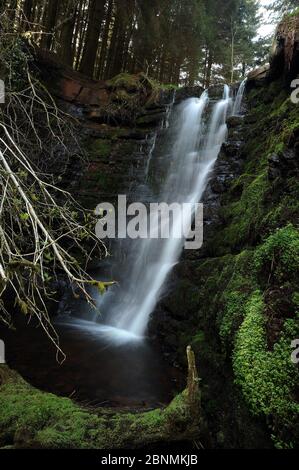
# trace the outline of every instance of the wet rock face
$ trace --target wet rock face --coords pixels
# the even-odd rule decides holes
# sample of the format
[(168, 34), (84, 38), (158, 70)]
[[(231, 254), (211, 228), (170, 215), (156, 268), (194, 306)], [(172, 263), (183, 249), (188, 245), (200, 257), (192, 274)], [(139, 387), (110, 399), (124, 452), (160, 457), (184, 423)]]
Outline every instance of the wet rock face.
[(154, 127), (158, 126), (162, 123), (166, 116), (167, 111), (167, 107), (161, 107), (157, 106), (156, 108), (151, 109), (147, 109), (141, 112), (137, 118), (136, 121), (136, 126), (139, 127)]
[(227, 191), (232, 181), (241, 174), (242, 168), (242, 149), (244, 137), (244, 121), (242, 117), (232, 117), (228, 119), (228, 139), (223, 145), (215, 166), (212, 176), (206, 190), (203, 198), (204, 210), (205, 236), (208, 237), (215, 224), (219, 222), (219, 217), (218, 215), (220, 204), (221, 195)]
[(209, 98), (212, 100), (218, 100), (222, 98), (223, 97), (224, 87), (223, 89), (223, 84), (219, 85), (214, 85), (209, 87), (208, 92), (209, 94)]
[(268, 175), (270, 181), (274, 180), (277, 178), (285, 178), (299, 175), (298, 153), (299, 147), (294, 148), (289, 148), (284, 151), (277, 154), (273, 154), (269, 157), (268, 162), (269, 162)]
[(175, 103), (178, 104), (186, 99), (195, 97), (200, 98), (204, 90), (203, 88), (199, 86), (194, 86), (196, 87), (184, 87), (177, 90), (175, 94)]
[[(128, 129), (124, 139), (122, 132), (118, 135), (111, 137), (111, 129), (102, 129), (100, 125), (99, 128), (85, 129), (85, 136), (86, 148), (88, 155), (88, 162), (84, 172), (84, 176), (78, 184), (78, 192), (85, 207), (93, 209), (101, 202), (109, 202), (116, 203), (119, 194), (127, 194), (133, 180), (136, 184), (143, 182), (145, 164), (151, 141), (146, 139), (146, 134), (136, 133), (138, 132), (131, 133)], [(126, 132), (125, 128), (120, 131)]]
[(280, 152), (274, 153), (268, 158), (268, 177), (270, 181), (272, 181), (278, 178), (283, 179), (299, 176), (299, 128), (296, 128), (292, 133), (288, 143), (288, 146)]

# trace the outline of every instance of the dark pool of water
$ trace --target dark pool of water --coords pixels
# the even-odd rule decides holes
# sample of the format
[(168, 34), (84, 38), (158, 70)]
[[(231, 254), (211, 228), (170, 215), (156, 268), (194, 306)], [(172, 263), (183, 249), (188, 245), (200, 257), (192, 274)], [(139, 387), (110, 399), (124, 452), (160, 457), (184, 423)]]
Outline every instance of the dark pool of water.
[(31, 384), (43, 390), (65, 396), (70, 396), (76, 400), (90, 405), (101, 406), (154, 407), (161, 404), (166, 404), (173, 398), (174, 394), (182, 385), (182, 378), (180, 372), (166, 364), (160, 351), (148, 342), (125, 341), (111, 342), (108, 335), (104, 334), (99, 325), (74, 319), (59, 323), (55, 327), (60, 337), (61, 346), (67, 357), (63, 364), (58, 364), (56, 360), (56, 350), (42, 330), (33, 325), (25, 325), (24, 320), (17, 320), (17, 330), (13, 331), (0, 326), (0, 338), (4, 340), (6, 349), (6, 361), (10, 367), (14, 368)]

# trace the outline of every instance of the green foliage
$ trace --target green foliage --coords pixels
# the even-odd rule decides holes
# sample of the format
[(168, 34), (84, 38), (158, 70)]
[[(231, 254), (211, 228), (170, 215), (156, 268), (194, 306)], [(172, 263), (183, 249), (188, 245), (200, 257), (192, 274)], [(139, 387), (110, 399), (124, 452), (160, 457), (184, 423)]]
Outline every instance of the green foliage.
[[(295, 392), (299, 377), (298, 370), (291, 360), (291, 341), (299, 337), (299, 321), (298, 312), (298, 297), (299, 235), (294, 226), (290, 224), (272, 233), (261, 245), (249, 251), (245, 251), (238, 255), (224, 257), (216, 270), (214, 261), (210, 259), (210, 273), (216, 296), (206, 290), (210, 312), (217, 312), (217, 324), (224, 349), (227, 353), (233, 351), (233, 361), (236, 384), (241, 387), (243, 394), (253, 413), (267, 417), (270, 423), (274, 442), (281, 447), (287, 447), (295, 444), (298, 431), (296, 431), (296, 417), (299, 411), (299, 405), (295, 398)], [(276, 327), (274, 317), (280, 318), (279, 304), (273, 302), (268, 294), (269, 286), (279, 286), (279, 302), (289, 305), (287, 315), (281, 322), (282, 326), (271, 350), (268, 345), (268, 336)], [(265, 310), (272, 312), (270, 318), (266, 315)]]
[(193, 337), (192, 342), (193, 345), (197, 345), (200, 348), (202, 344), (205, 340), (205, 335), (204, 331), (200, 331)]
[(89, 155), (91, 160), (108, 158), (111, 154), (112, 146), (111, 140), (103, 139), (94, 139), (96, 140), (92, 140), (88, 150)]
[[(271, 283), (288, 279), (291, 283), (291, 293), (295, 286), (294, 269), (298, 264), (298, 233), (293, 226), (288, 225), (269, 236), (264, 243), (255, 249), (242, 252), (238, 255), (228, 256), (218, 259), (208, 259), (198, 271), (203, 275), (203, 286), (201, 290), (204, 300), (204, 307), (199, 314), (203, 316), (204, 324), (203, 331), (194, 337), (194, 345), (198, 344), (199, 350), (198, 354), (204, 356), (211, 364), (212, 359), (211, 352), (207, 355), (205, 336), (210, 343), (208, 324), (213, 324), (213, 315), (217, 317), (216, 322), (224, 351), (228, 353), (233, 352), (233, 363), (236, 383), (241, 389), (245, 398), (253, 413), (267, 418), (275, 446), (280, 447), (293, 447), (298, 437), (297, 417), (299, 410), (299, 405), (295, 398), (296, 387), (299, 379), (298, 370), (291, 360), (291, 341), (299, 336), (299, 327), (298, 316), (293, 316), (290, 308), (289, 317), (284, 319), (280, 333), (272, 349), (269, 349), (267, 335), (275, 325), (272, 319), (266, 316), (265, 310), (273, 307), (272, 317), (279, 312), (273, 303), (271, 306), (267, 293), (270, 288), (266, 263), (272, 264), (272, 256), (274, 252), (276, 261), (273, 275), (270, 279)], [(298, 290), (291, 294), (294, 307), (298, 309)], [(280, 290), (281, 300), (289, 291)], [(265, 287), (264, 278), (268, 281)], [(214, 351), (214, 357), (218, 357)]]
[(30, 217), (28, 213), (21, 213), (20, 215), (20, 219), (25, 222), (30, 218), (28, 217)]
[(292, 17), (298, 14), (298, 4), (297, 0), (272, 0), (266, 7), (271, 13), (272, 14), (272, 18), (276, 21), (280, 20), (283, 16), (285, 18)]
[[(203, 340), (199, 344), (199, 354), (206, 355), (205, 336), (209, 342), (207, 323), (212, 324), (215, 319), (224, 352), (228, 355), (232, 353), (236, 384), (240, 386), (244, 396), (253, 413), (266, 417), (270, 427), (273, 440), (277, 447), (292, 447), (296, 442), (299, 432), (296, 419), (299, 409), (299, 405), (295, 398), (295, 393), (299, 378), (298, 370), (291, 360), (291, 341), (299, 337), (298, 304), (299, 233), (291, 223), (280, 229), (275, 230), (259, 245), (236, 255), (230, 255), (205, 261), (198, 270), (204, 280), (199, 295), (203, 300), (205, 307), (199, 314), (204, 319), (199, 324), (204, 332)], [(275, 342), (270, 348), (268, 344), (269, 337)], [(280, 333), (273, 336), (278, 324)], [(271, 292), (277, 292), (277, 297), (272, 297)], [(213, 357), (206, 356), (210, 363)], [(195, 345), (198, 337), (194, 337)], [(224, 228), (219, 236), (223, 235)]]
[(0, 444), (3, 440), (13, 440), (14, 433), (18, 432), (15, 440), (22, 439), (23, 432), (25, 437), (33, 439), (39, 447), (49, 448), (70, 447), (88, 447), (88, 442), (90, 439), (90, 446), (93, 447), (89, 434), (88, 429), (95, 425), (100, 424), (95, 416), (90, 415), (85, 411), (76, 406), (68, 399), (59, 398), (54, 395), (43, 393), (33, 389), (29, 392), (28, 387), (24, 384), (8, 384), (1, 387), (0, 400), (1, 406), (0, 429)]
[(239, 328), (244, 317), (246, 304), (249, 297), (255, 287), (255, 281), (251, 274), (252, 264), (253, 252), (249, 251), (244, 251), (234, 257), (231, 262), (231, 266), (225, 268), (231, 270), (231, 276), (221, 296), (222, 309), (218, 312), (218, 317), (219, 333), (224, 347), (230, 351), (233, 346), (235, 335)]
[[(284, 19), (289, 18), (291, 18), (299, 15), (299, 8), (297, 8), (294, 10), (289, 12), (284, 15)], [(285, 4), (286, 7), (288, 3), (288, 8), (293, 8), (296, 3), (297, 3), (296, 0), (291, 1), (287, 0), (283, 0)]]
[(90, 284), (96, 287), (101, 295), (104, 295), (107, 289), (115, 284), (116, 283), (112, 281), (112, 282), (93, 281), (92, 281), (91, 280)]
[(151, 442), (175, 440), (180, 433), (194, 433), (192, 426), (192, 417), (185, 392), (175, 397), (168, 407), (136, 414), (120, 412), (103, 408), (95, 411), (85, 409), (74, 403), (69, 399), (42, 392), (30, 386), (17, 375), (4, 366), (0, 366), (0, 448), (6, 445), (11, 445), (15, 447), (26, 447), (54, 449), (65, 448), (95, 449), (124, 448), (128, 445), (132, 448), (142, 445), (146, 442)]
[[(299, 375), (295, 365), (291, 362), (290, 353), (290, 343), (299, 333), (298, 321), (292, 320), (287, 320), (284, 326), (281, 338), (275, 345), (273, 351), (269, 351), (267, 347), (263, 296), (260, 291), (256, 291), (249, 300), (246, 309), (246, 315), (243, 323), (237, 335), (236, 344), (233, 359), (233, 365), (237, 384), (241, 387), (245, 398), (254, 414), (262, 414), (273, 418), (272, 427), (274, 435), (284, 439), (288, 439), (288, 433), (294, 431), (299, 411), (299, 404), (294, 399), (294, 391), (298, 381)], [(289, 441), (286, 445), (293, 445)]]
[(260, 274), (271, 276), (273, 281), (279, 283), (287, 281), (294, 281), (298, 273), (299, 261), (299, 232), (293, 225), (289, 225), (281, 229), (279, 229), (266, 240), (264, 244), (257, 248), (254, 258), (255, 267)]
[(241, 196), (240, 200), (227, 207), (224, 213), (224, 217), (233, 221), (224, 232), (224, 241), (233, 246), (238, 246), (245, 240), (251, 237), (252, 233), (257, 233), (260, 228), (260, 224), (264, 209), (264, 202), (265, 196), (269, 188), (269, 184), (266, 173), (264, 171), (245, 187)]
[(135, 93), (139, 91), (142, 87), (142, 85), (140, 81), (140, 76), (138, 75), (133, 75), (126, 73), (122, 73), (107, 81), (107, 85), (112, 88), (122, 88), (128, 92), (131, 93)]
[(292, 301), (298, 311), (299, 309), (299, 292), (295, 292), (292, 297)]
[(27, 76), (28, 64), (34, 60), (28, 48), (21, 37), (15, 36), (9, 34), (1, 37), (0, 59), (1, 67), (0, 65), (1, 78), (5, 78), (7, 91), (13, 91), (15, 92), (23, 90), (27, 85), (28, 78)]

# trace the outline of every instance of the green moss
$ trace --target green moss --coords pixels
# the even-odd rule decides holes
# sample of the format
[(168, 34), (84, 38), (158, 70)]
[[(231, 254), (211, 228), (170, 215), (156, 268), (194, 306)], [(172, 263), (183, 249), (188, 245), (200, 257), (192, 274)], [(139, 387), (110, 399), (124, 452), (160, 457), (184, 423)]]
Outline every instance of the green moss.
[(292, 301), (294, 305), (297, 310), (299, 309), (299, 292), (294, 292), (293, 296), (292, 297)]
[[(252, 274), (251, 268), (253, 261), (253, 251), (244, 251), (239, 254), (234, 256), (226, 256), (221, 259), (221, 263), (215, 271), (210, 271), (207, 281), (207, 284), (211, 285), (211, 297), (209, 297), (210, 308), (212, 312), (216, 312), (216, 324), (222, 343), (225, 352), (229, 352), (233, 349), (235, 335), (239, 328), (243, 320), (245, 311), (245, 306), (248, 299), (251, 294), (256, 287), (256, 281)], [(221, 271), (218, 270), (221, 265)]]
[(294, 399), (294, 394), (299, 378), (297, 367), (291, 362), (290, 353), (290, 345), (292, 340), (299, 335), (298, 321), (289, 319), (284, 325), (282, 337), (274, 347), (273, 351), (268, 351), (266, 337), (266, 321), (264, 313), (265, 306), (262, 293), (257, 290), (249, 300), (246, 309), (246, 315), (243, 323), (237, 335), (236, 344), (233, 359), (233, 365), (237, 384), (241, 387), (245, 398), (254, 414), (272, 417), (272, 428), (275, 439), (285, 443), (285, 447), (291, 447), (295, 444), (294, 440), (298, 430), (297, 421), (299, 410), (299, 404)]
[(282, 283), (287, 281), (291, 281), (295, 282), (298, 273), (299, 259), (299, 232), (293, 225), (290, 225), (278, 230), (269, 237), (267, 239), (264, 244), (257, 248), (254, 258), (255, 267), (259, 275), (265, 278), (266, 276), (268, 283), (270, 275), (274, 283)]
[(11, 444), (15, 447), (51, 448), (98, 448), (103, 449), (128, 447), (133, 448), (153, 442), (169, 442), (177, 439), (192, 438), (198, 431), (198, 417), (192, 416), (185, 391), (177, 396), (168, 407), (135, 414), (107, 409), (87, 410), (74, 403), (69, 399), (42, 392), (32, 387), (5, 366), (0, 366), (0, 448)]
[(287, 13), (284, 15), (284, 19), (288, 19), (296, 16), (299, 16), (299, 8), (296, 8), (294, 11)]
[(245, 240), (249, 240), (260, 231), (264, 213), (265, 213), (265, 197), (270, 187), (265, 170), (255, 178), (246, 175), (247, 182), (242, 176), (242, 181), (234, 183), (234, 186), (230, 189), (234, 192), (236, 185), (243, 184), (243, 191), (240, 199), (225, 206), (222, 210), (222, 217), (226, 223), (226, 227), (216, 238), (213, 242), (217, 247), (224, 247), (227, 249), (242, 246)]
[(88, 154), (91, 160), (92, 159), (103, 159), (108, 158), (111, 154), (112, 149), (112, 145), (111, 140), (101, 139), (95, 139), (97, 140), (92, 140), (89, 146), (88, 150)]
[(109, 188), (113, 187), (107, 175), (104, 174), (100, 172), (99, 171), (96, 175), (96, 185), (92, 186), (94, 190), (96, 186), (98, 188), (102, 191), (109, 190)]
[(185, 279), (178, 282), (175, 289), (172, 294), (167, 301), (167, 309), (175, 313), (180, 316), (185, 316), (188, 314), (192, 315), (196, 312), (199, 306), (200, 302), (198, 289), (194, 285), (193, 283)]
[(155, 126), (165, 118), (165, 113), (157, 112), (159, 113), (153, 114), (149, 114), (138, 117), (136, 121), (136, 125), (139, 126), (147, 126), (152, 127), (150, 126)]
[(179, 90), (179, 86), (171, 84), (161, 84), (161, 88), (164, 90)]
[(34, 389), (29, 389), (26, 383), (9, 383), (1, 387), (0, 398), (0, 406), (1, 410), (0, 421), (0, 440), (19, 441), (23, 439), (22, 435), (31, 440), (39, 447), (88, 447), (89, 436), (88, 429), (94, 426), (100, 427), (100, 423), (96, 416), (91, 415), (74, 404), (69, 399), (56, 397), (55, 395), (43, 393)]
[[(298, 306), (298, 280), (296, 276), (298, 267), (299, 235), (293, 225), (288, 225), (271, 234), (259, 245), (235, 255), (227, 255), (220, 258), (210, 258), (201, 263), (196, 272), (199, 289), (199, 304), (203, 302), (197, 315), (197, 332), (193, 337), (194, 348), (202, 359), (221, 369), (223, 358), (233, 356), (233, 364), (236, 384), (240, 387), (252, 413), (267, 418), (275, 446), (283, 447), (294, 446), (299, 436), (297, 421), (299, 406), (295, 393), (299, 378), (298, 369), (291, 361), (291, 341), (299, 337)], [(215, 326), (221, 340), (222, 358), (217, 351), (217, 343), (211, 348), (215, 334)], [(276, 318), (279, 322), (280, 332), (273, 337), (277, 327)], [(268, 343), (268, 334), (274, 343), (270, 349)], [(287, 310), (279, 309), (287, 304)], [(278, 294), (272, 298), (271, 292)]]
[(225, 302), (223, 314), (219, 323), (219, 333), (223, 343), (226, 348), (230, 351), (232, 345), (234, 341), (234, 336), (238, 330), (242, 321), (244, 313), (246, 302), (248, 297), (248, 293), (243, 293), (236, 289), (231, 291), (225, 292), (224, 297), (224, 302)]
[(122, 73), (109, 80), (106, 84), (112, 88), (122, 88), (130, 92), (136, 92), (142, 88), (142, 84), (140, 82), (140, 75), (133, 75), (126, 73)]
[(205, 339), (205, 335), (204, 331), (201, 330), (200, 332), (199, 330), (193, 338), (192, 341), (192, 345), (197, 345), (195, 346), (201, 347), (202, 343), (204, 343)]

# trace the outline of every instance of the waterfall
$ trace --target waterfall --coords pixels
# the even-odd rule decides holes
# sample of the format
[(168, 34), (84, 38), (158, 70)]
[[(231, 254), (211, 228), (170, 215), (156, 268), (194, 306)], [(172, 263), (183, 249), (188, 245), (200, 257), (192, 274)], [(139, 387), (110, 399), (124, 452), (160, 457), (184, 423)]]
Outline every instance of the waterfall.
[(237, 116), (241, 115), (242, 105), (243, 98), (245, 90), (246, 84), (247, 79), (246, 79), (242, 81), (238, 90), (236, 98), (234, 103), (233, 110), (233, 116)]
[(158, 134), (159, 133), (155, 132), (152, 138), (150, 147), (149, 154), (146, 167), (145, 176), (145, 181), (147, 182), (149, 176), (149, 172), (152, 158), (154, 150), (155, 150), (156, 142)]
[[(182, 103), (178, 108), (178, 116), (175, 128), (175, 138), (166, 160), (166, 174), (163, 185), (157, 197), (158, 201), (170, 204), (174, 202), (195, 204), (200, 201), (206, 188), (209, 177), (227, 134), (226, 119), (231, 106), (230, 92), (229, 87), (225, 86), (223, 98), (214, 104), (209, 105), (208, 93), (204, 92), (200, 98), (191, 98)], [(142, 239), (136, 244), (132, 242), (131, 254), (128, 258), (128, 266), (121, 285), (111, 293), (102, 301), (101, 310), (108, 312), (105, 316), (105, 322), (115, 329), (123, 331), (132, 336), (140, 337), (144, 335), (148, 326), (149, 318), (161, 296), (169, 273), (179, 260), (185, 240), (171, 237), (166, 239)], [(181, 219), (173, 222), (174, 227), (181, 223)], [(153, 160), (153, 148), (151, 148), (150, 159)], [(210, 118), (207, 123), (207, 118), (212, 107)]]

